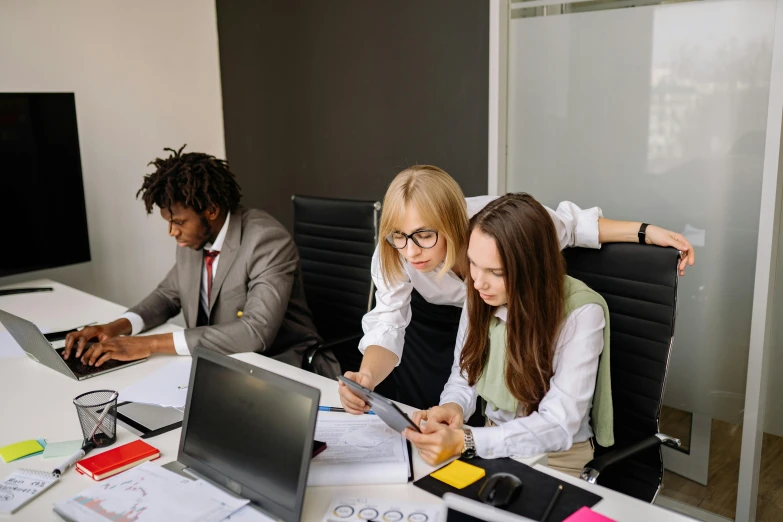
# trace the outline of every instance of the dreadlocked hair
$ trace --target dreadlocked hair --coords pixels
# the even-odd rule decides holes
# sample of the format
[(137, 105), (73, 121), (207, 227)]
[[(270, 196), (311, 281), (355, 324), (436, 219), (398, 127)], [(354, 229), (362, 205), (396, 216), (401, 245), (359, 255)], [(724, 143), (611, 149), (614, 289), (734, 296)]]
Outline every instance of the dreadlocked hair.
[(148, 164), (156, 166), (156, 171), (144, 176), (143, 184), (135, 196), (142, 196), (148, 214), (152, 213), (153, 205), (170, 210), (173, 204), (180, 204), (199, 213), (211, 208), (218, 208), (222, 211), (236, 212), (241, 196), (241, 190), (229, 168), (228, 162), (207, 154), (198, 152), (182, 153), (185, 144), (178, 150), (167, 148), (163, 149), (171, 153), (166, 159), (157, 158)]

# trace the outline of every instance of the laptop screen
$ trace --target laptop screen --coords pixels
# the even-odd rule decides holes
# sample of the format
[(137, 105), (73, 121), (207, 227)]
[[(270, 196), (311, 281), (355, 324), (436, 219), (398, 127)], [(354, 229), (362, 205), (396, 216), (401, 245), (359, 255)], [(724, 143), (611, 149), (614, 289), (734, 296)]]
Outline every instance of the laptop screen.
[(302, 384), (223, 355), (198, 351), (193, 364), (186, 415), (178, 460), (204, 475), (286, 520), (299, 520), (308, 470), (319, 397), (319, 391)]

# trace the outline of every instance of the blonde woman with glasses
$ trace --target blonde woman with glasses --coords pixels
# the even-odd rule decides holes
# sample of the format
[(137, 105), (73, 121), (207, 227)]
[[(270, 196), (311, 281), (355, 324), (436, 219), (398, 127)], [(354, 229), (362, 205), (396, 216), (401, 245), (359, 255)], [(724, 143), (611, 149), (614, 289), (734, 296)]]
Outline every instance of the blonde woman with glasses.
[[(469, 219), (496, 197), (492, 196), (465, 198), (458, 184), (442, 169), (427, 165), (417, 165), (400, 172), (391, 183), (384, 198), (380, 229), (380, 240), (372, 260), (372, 277), (377, 289), (375, 308), (366, 314), (362, 322), (364, 336), (358, 345), (364, 356), (358, 372), (346, 372), (344, 376), (372, 390), (384, 383), (377, 391), (391, 398), (420, 409), (437, 404), (451, 369), (460, 316), (466, 297), (465, 279), (468, 270), (457, 263), (468, 241)], [(603, 218), (600, 208), (582, 209), (570, 202), (562, 202), (555, 211), (546, 209), (554, 224), (560, 249), (573, 246), (599, 248), (601, 243), (645, 241), (650, 244), (675, 247), (682, 252), (680, 273), (695, 260), (692, 246), (682, 235), (657, 227), (637, 222), (614, 221)], [(342, 404), (348, 412), (358, 414), (368, 411), (370, 407), (341, 383), (339, 389)]]

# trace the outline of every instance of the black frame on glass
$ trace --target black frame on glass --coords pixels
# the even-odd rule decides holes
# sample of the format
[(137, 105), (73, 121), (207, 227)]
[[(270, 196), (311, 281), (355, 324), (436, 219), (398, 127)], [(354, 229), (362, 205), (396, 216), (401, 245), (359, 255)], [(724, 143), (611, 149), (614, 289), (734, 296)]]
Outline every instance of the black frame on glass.
[[(419, 229), (410, 234), (406, 234), (403, 232), (398, 231), (386, 236), (385, 239), (392, 247), (398, 250), (406, 248), (410, 238), (419, 248), (426, 249), (434, 248), (437, 244), (439, 237), (438, 231), (431, 229)], [(430, 246), (422, 246), (416, 238), (416, 235), (423, 232), (435, 234), (435, 242)], [(405, 237), (405, 243), (403, 246), (399, 247), (395, 245), (393, 237), (396, 233)]]

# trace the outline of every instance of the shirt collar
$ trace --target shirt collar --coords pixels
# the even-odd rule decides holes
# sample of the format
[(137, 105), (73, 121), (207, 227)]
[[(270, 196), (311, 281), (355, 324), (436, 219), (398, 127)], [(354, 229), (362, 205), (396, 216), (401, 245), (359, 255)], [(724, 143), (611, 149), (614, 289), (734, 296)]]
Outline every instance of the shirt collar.
[(498, 318), (504, 322), (507, 322), (507, 305), (503, 305), (498, 307), (495, 311), (494, 316)]
[(225, 221), (216, 238), (214, 243), (206, 243), (204, 247), (205, 250), (220, 251), (226, 236), (229, 224), (231, 214), (232, 213), (228, 212)]

